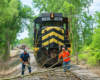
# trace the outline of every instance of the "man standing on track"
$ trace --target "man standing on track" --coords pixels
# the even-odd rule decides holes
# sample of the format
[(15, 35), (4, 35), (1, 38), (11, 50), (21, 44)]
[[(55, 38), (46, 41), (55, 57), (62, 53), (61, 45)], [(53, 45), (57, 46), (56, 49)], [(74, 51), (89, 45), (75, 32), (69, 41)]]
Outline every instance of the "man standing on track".
[[(63, 58), (63, 64), (64, 68), (63, 69), (66, 74), (66, 65), (70, 65), (70, 57), (67, 56), (71, 56), (70, 55), (68, 50), (67, 52), (63, 46), (62, 51), (59, 55), (58, 62), (62, 56)], [(70, 66), (67, 66), (67, 70), (69, 70)], [(67, 57), (68, 57), (68, 58), (67, 59)]]
[[(24, 74), (25, 69), (24, 71), (26, 64), (30, 65), (30, 57), (29, 52), (28, 54), (26, 49), (24, 49), (24, 52), (20, 54), (20, 60), (22, 63), (22, 71), (21, 75), (25, 75)], [(31, 73), (31, 67), (29, 65), (28, 70), (29, 68), (29, 73)]]

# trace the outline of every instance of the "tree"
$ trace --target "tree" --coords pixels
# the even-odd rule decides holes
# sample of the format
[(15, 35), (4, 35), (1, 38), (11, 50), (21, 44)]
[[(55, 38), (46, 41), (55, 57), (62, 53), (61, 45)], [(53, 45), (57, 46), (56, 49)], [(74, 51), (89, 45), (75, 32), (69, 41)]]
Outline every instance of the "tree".
[[(17, 6), (17, 1), (16, 0), (12, 0), (8, 1), (9, 0), (3, 0), (5, 1), (1, 1), (0, 3), (3, 3), (0, 7), (1, 10), (0, 11), (1, 15), (0, 20), (1, 34), (1, 43), (2, 41), (1, 45), (2, 43), (1, 48), (2, 49), (4, 50), (5, 49), (4, 55), (4, 59), (7, 58), (9, 58), (9, 52), (10, 50), (9, 45), (10, 47), (9, 38), (9, 33), (10, 25), (8, 25), (10, 21), (11, 22), (13, 18), (13, 16), (17, 16), (18, 15), (17, 12), (18, 14)], [(15, 5), (12, 4), (16, 3)], [(3, 10), (4, 10), (4, 11), (3, 12)]]
[[(13, 44), (13, 42), (16, 38), (18, 32), (22, 32), (24, 28), (28, 26), (26, 22), (28, 19), (32, 19), (33, 15), (33, 13), (30, 7), (25, 5), (23, 6), (21, 2), (19, 1), (21, 0), (11, 0), (7, 1), (9, 0), (5, 0), (0, 2), (3, 3), (0, 7), (1, 12), (0, 10), (1, 15), (0, 20), (1, 24), (0, 22), (1, 32), (0, 30), (1, 35), (0, 33), (1, 39), (1, 47), (0, 51), (4, 50), (4, 52), (2, 52), (4, 56), (4, 60), (9, 59), (10, 48), (10, 44)], [(3, 10), (5, 11), (2, 11)]]

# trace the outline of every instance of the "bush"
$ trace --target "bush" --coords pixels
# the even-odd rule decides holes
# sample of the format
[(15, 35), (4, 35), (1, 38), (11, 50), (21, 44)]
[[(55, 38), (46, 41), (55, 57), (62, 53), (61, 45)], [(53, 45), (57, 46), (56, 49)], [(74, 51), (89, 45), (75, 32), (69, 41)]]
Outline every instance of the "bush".
[(100, 51), (93, 51), (96, 50), (100, 50), (100, 28), (94, 30), (96, 31), (94, 32), (92, 41), (90, 45), (88, 46), (86, 46), (79, 51), (82, 52), (83, 51), (84, 52), (88, 50), (88, 51), (92, 51), (93, 52), (89, 52), (84, 54), (80, 54), (79, 57), (80, 59), (85, 60), (88, 62), (90, 62), (91, 65), (100, 65)]

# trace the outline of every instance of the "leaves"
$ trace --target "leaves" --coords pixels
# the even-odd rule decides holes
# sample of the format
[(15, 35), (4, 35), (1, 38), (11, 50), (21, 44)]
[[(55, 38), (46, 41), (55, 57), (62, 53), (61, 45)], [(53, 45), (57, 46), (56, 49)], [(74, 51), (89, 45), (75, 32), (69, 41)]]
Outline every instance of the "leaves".
[[(2, 0), (4, 1), (0, 1), (0, 15), (1, 13), (0, 20), (0, 25), (1, 31), (0, 29), (1, 33), (0, 31), (1, 40), (0, 47), (1, 47), (0, 52), (3, 47), (5, 50), (4, 55), (8, 55), (8, 59), (9, 57), (10, 45), (13, 45), (15, 40), (18, 33), (23, 31), (24, 29), (24, 28), (28, 27), (28, 23), (26, 21), (30, 19), (30, 21), (33, 17), (33, 13), (32, 9), (28, 6), (24, 5), (24, 7), (21, 2), (19, 1), (21, 0)], [(4, 4), (1, 4), (2, 3)], [(4, 57), (5, 59), (5, 56)]]

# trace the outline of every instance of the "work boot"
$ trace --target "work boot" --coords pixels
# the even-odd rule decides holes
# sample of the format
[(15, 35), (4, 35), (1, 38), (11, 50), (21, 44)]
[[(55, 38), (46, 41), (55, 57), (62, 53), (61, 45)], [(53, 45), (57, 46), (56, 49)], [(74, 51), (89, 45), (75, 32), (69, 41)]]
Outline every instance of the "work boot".
[(31, 75), (32, 73), (33, 72), (28, 73)]

